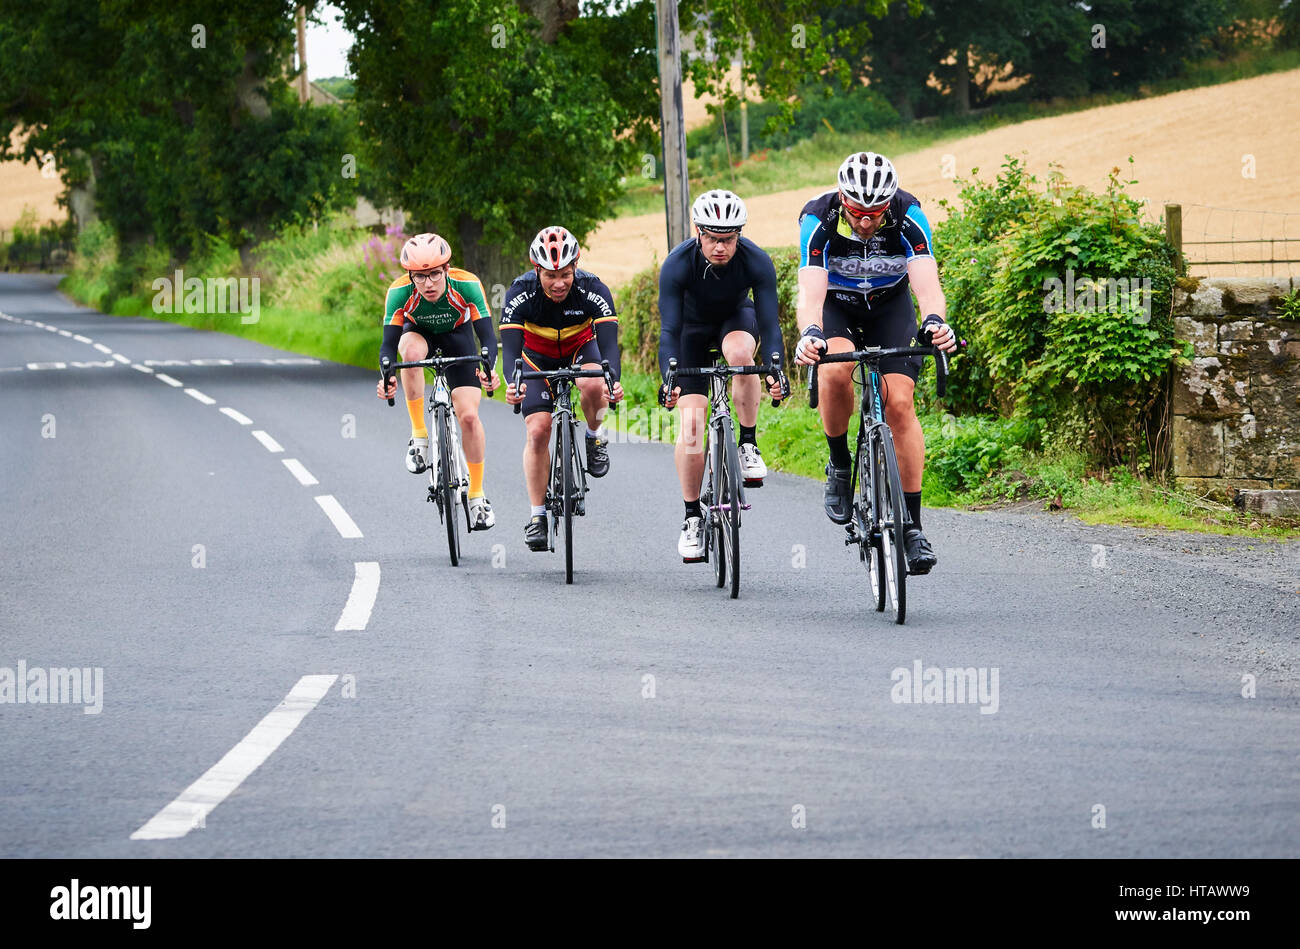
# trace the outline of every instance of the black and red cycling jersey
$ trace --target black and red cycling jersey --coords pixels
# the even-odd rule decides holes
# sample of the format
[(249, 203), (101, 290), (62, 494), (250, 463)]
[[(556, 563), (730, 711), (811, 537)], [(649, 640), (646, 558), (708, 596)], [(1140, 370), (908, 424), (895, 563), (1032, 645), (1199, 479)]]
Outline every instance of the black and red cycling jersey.
[(569, 361), (589, 340), (595, 339), (602, 358), (608, 360), (615, 379), (620, 377), (620, 358), (618, 340), (618, 319), (609, 289), (595, 274), (577, 269), (565, 300), (557, 303), (546, 296), (536, 271), (525, 272), (513, 281), (507, 292), (500, 322), (503, 365), (507, 372), (512, 372), (514, 363), (525, 350), (550, 359)]

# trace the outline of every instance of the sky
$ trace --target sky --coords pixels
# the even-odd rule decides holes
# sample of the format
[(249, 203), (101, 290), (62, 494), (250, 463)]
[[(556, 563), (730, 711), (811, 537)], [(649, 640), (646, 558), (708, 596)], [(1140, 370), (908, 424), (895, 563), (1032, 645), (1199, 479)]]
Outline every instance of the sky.
[(347, 53), (352, 41), (352, 36), (337, 19), (340, 14), (338, 7), (333, 4), (324, 4), (318, 7), (319, 17), (324, 21), (324, 25), (315, 25), (309, 19), (307, 27), (307, 57), (308, 75), (311, 80), (347, 75)]

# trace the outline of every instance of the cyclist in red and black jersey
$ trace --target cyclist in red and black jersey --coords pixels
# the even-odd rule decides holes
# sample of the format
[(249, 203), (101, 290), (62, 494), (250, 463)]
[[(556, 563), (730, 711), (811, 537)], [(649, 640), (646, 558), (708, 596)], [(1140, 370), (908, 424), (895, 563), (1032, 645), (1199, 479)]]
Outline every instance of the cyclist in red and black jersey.
[[(529, 248), (533, 270), (517, 277), (508, 289), (500, 325), (503, 357), (508, 376), (519, 357), (533, 370), (546, 371), (577, 364), (586, 369), (599, 369), (602, 359), (608, 359), (615, 381), (613, 402), (622, 400), (617, 316), (609, 289), (596, 275), (576, 268), (581, 251), (575, 237), (561, 226), (543, 228)], [(548, 477), (552, 392), (547, 382), (508, 384), (505, 397), (510, 404), (523, 404), (527, 434), (522, 463), (533, 516), (525, 528), (525, 541), (533, 551), (546, 550), (548, 526), (544, 501)], [(603, 477), (609, 470), (607, 443), (598, 433), (610, 401), (603, 378), (576, 379), (587, 430), (585, 439), (587, 470), (594, 478)]]

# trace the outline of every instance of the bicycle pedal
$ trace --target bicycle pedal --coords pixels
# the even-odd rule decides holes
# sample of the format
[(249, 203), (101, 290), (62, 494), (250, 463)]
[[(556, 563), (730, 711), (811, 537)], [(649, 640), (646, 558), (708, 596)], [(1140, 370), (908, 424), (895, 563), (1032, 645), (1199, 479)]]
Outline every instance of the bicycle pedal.
[(763, 479), (745, 479), (742, 484), (746, 487), (762, 487), (764, 483)]
[(705, 557), (700, 557), (698, 558), (683, 558), (683, 563), (695, 563), (706, 562), (707, 558)]

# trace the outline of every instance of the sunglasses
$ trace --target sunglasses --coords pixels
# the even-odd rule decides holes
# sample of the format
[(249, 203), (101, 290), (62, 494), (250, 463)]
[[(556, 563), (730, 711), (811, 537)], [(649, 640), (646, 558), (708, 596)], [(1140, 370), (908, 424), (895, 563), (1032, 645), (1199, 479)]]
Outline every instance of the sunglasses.
[(843, 209), (848, 216), (855, 220), (861, 220), (865, 218), (880, 218), (888, 209), (888, 203), (873, 209), (862, 209), (856, 208), (847, 203), (842, 200), (842, 205)]

